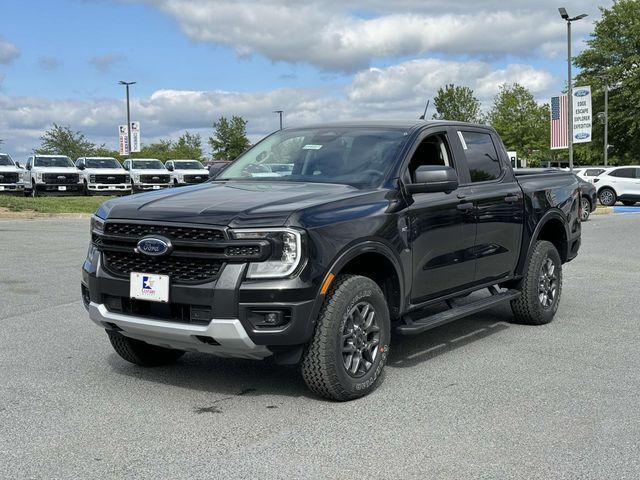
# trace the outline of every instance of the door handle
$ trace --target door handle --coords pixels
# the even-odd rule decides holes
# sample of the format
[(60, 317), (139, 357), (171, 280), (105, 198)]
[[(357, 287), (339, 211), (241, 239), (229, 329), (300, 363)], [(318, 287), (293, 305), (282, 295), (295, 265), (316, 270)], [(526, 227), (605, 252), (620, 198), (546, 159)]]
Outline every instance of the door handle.
[(457, 209), (463, 211), (469, 211), (473, 209), (474, 208), (474, 204), (471, 202), (464, 202), (466, 203), (461, 203), (457, 205)]
[(514, 203), (518, 201), (519, 201), (520, 197), (517, 195), (509, 195), (505, 197), (504, 196), (504, 201), (508, 203)]

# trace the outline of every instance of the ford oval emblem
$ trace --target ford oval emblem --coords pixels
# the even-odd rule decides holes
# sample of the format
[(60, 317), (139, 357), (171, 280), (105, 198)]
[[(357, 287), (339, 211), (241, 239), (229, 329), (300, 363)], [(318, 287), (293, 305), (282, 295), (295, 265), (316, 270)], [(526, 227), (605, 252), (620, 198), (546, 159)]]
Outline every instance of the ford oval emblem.
[(574, 93), (575, 96), (582, 97), (588, 95), (588, 90), (584, 89), (580, 90), (579, 90)]
[(587, 133), (579, 133), (575, 135), (575, 138), (579, 140), (582, 140), (590, 137), (591, 136)]
[(173, 247), (169, 239), (162, 237), (145, 237), (138, 242), (136, 248), (136, 252), (151, 256), (160, 256), (168, 254), (172, 251)]

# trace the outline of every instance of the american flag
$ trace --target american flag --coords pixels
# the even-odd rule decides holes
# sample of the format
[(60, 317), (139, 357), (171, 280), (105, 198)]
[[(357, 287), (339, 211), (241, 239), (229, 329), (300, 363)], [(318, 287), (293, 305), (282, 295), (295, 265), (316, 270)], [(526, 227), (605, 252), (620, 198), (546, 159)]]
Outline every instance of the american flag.
[(551, 98), (551, 149), (559, 149), (568, 148), (568, 121), (567, 117), (568, 107), (568, 100), (566, 94)]

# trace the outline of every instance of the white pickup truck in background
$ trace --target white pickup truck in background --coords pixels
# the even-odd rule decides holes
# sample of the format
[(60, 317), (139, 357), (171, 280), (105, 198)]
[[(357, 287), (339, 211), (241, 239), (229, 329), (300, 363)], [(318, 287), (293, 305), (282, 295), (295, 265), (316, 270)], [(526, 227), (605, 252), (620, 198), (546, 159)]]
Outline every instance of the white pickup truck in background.
[(171, 181), (174, 187), (201, 183), (209, 179), (209, 172), (199, 160), (189, 160), (185, 159), (183, 160), (171, 160), (166, 162), (165, 166), (170, 173), (171, 177)]
[(132, 193), (149, 190), (157, 190), (171, 186), (170, 172), (165, 167), (161, 161), (157, 159), (127, 159), (123, 164), (124, 168), (130, 173), (131, 181)]
[(24, 170), (17, 165), (9, 154), (4, 153), (0, 153), (0, 193), (7, 192), (22, 192), (24, 188), (23, 181)]
[(79, 170), (84, 192), (85, 195), (98, 194), (102, 193), (111, 195), (116, 194), (127, 194), (131, 193), (131, 180), (130, 175), (115, 158), (109, 157), (82, 157), (77, 159), (76, 166)]
[(79, 171), (75, 166), (69, 157), (62, 155), (47, 155), (37, 154), (29, 157), (25, 166), (26, 171), (23, 177), (24, 191), (25, 195), (37, 196), (43, 193), (78, 194), (82, 189), (82, 184), (79, 177)]

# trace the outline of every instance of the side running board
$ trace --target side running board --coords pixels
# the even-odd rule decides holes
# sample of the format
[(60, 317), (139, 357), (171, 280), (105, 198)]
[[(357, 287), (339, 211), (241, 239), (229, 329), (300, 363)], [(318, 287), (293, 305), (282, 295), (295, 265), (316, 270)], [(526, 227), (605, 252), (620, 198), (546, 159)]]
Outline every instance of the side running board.
[(520, 296), (521, 292), (517, 290), (509, 290), (499, 293), (495, 293), (489, 296), (461, 306), (455, 306), (447, 310), (414, 321), (410, 316), (405, 316), (403, 319), (405, 323), (396, 327), (396, 332), (405, 335), (415, 335), (430, 329), (488, 309), (499, 304), (513, 300)]

